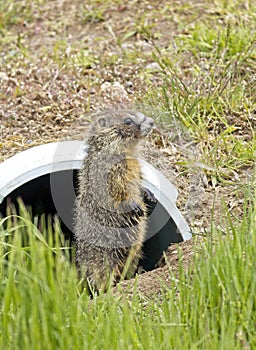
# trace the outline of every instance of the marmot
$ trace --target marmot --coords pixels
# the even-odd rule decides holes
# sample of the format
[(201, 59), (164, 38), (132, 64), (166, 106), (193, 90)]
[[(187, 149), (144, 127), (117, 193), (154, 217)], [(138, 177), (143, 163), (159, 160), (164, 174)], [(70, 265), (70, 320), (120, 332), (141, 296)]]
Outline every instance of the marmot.
[(134, 267), (139, 258), (142, 245), (145, 237), (147, 216), (146, 207), (143, 200), (144, 192), (142, 181), (141, 167), (138, 159), (138, 142), (151, 131), (154, 125), (154, 120), (141, 113), (128, 110), (118, 110), (120, 111), (102, 113), (93, 124), (87, 138), (88, 152), (78, 178), (78, 193), (75, 211), (75, 230), (76, 260), (80, 274), (84, 275), (94, 290), (106, 290), (112, 281), (117, 282), (125, 272), (127, 265)]

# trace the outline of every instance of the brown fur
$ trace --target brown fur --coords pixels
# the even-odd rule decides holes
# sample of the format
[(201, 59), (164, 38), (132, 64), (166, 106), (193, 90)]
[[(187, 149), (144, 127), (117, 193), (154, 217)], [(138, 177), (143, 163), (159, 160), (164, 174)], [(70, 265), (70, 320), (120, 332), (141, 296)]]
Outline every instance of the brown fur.
[(131, 269), (135, 269), (136, 262), (139, 257), (146, 230), (146, 209), (143, 199), (143, 191), (141, 183), (141, 168), (138, 159), (138, 144), (141, 139), (146, 136), (153, 126), (153, 120), (137, 112), (123, 110), (116, 113), (107, 113), (100, 116), (93, 125), (87, 139), (88, 153), (84, 160), (83, 167), (79, 175), (79, 192), (76, 205), (75, 225), (76, 259), (80, 272), (86, 276), (92, 288), (98, 290), (108, 288), (112, 275), (114, 282), (119, 280), (128, 261)]

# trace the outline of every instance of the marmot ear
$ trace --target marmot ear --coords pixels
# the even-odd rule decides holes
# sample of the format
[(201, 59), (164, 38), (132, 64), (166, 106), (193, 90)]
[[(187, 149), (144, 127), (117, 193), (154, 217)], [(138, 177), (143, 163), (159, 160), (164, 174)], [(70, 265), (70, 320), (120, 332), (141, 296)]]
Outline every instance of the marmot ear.
[(106, 125), (106, 119), (104, 117), (100, 117), (97, 121), (97, 123), (98, 123), (100, 127), (105, 127)]

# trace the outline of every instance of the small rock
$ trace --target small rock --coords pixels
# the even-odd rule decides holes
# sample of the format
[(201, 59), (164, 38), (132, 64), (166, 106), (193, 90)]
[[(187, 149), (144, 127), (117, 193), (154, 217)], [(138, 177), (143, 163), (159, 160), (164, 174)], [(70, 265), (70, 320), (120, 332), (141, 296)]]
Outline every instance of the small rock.
[(111, 86), (111, 83), (109, 82), (104, 82), (101, 86), (101, 91), (104, 91), (102, 92), (110, 90)]
[(8, 75), (4, 72), (0, 72), (0, 80), (4, 80), (5, 81), (9, 80), (9, 79)]
[(125, 50), (134, 50), (134, 45), (131, 43), (122, 43), (121, 46), (122, 49)]
[(26, 141), (26, 144), (32, 144), (34, 142), (30, 139)]
[(126, 81), (125, 83), (125, 87), (128, 88), (132, 88), (133, 86), (133, 82), (131, 81)]
[(161, 70), (161, 69), (160, 65), (156, 62), (153, 62), (149, 64), (146, 66), (147, 71), (148, 70), (153, 71), (157, 71)]
[(101, 86), (101, 91), (109, 95), (109, 97), (115, 100), (121, 101), (128, 100), (128, 94), (124, 86), (118, 82), (114, 82), (112, 83), (108, 82), (104, 82)]

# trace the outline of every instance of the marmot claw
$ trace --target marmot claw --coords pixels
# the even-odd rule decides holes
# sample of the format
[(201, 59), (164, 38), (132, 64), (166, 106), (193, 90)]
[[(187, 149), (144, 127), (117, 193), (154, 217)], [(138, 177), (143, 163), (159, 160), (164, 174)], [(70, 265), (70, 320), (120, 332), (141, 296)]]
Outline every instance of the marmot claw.
[(151, 202), (157, 202), (157, 201), (154, 195), (149, 189), (143, 188), (143, 194), (144, 200), (147, 200)]
[(138, 217), (144, 216), (144, 212), (143, 210), (136, 202), (132, 202), (131, 205), (131, 212), (135, 214)]

